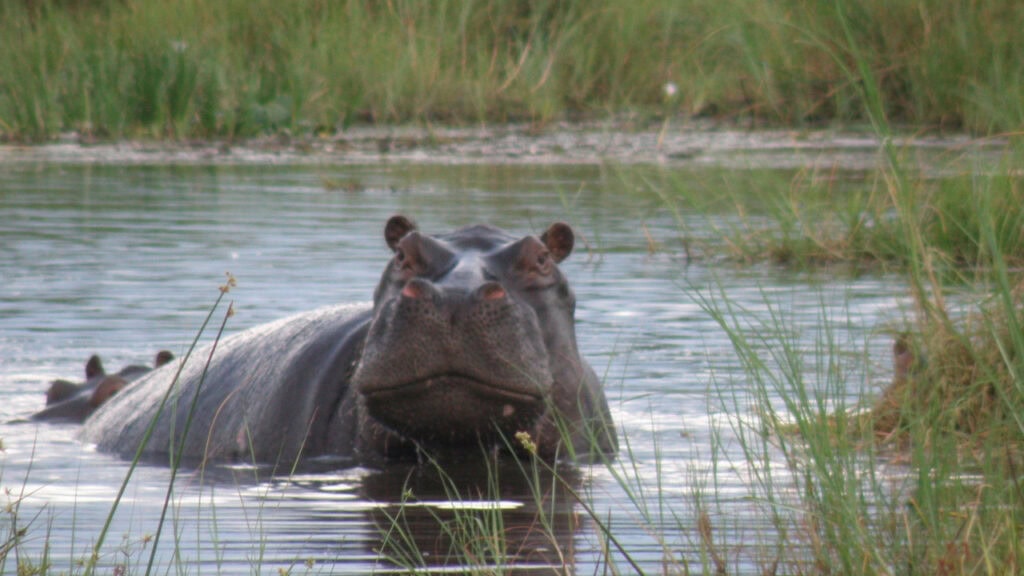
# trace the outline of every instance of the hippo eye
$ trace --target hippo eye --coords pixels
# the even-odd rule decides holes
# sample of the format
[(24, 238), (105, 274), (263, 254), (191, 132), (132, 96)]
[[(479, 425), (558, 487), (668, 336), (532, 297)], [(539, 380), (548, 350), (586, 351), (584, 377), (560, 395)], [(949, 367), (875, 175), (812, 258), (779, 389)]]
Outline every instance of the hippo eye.
[(553, 260), (548, 252), (545, 251), (536, 253), (532, 255), (526, 256), (520, 261), (519, 269), (520, 277), (524, 283), (524, 288), (528, 290), (541, 289), (550, 286), (551, 277), (554, 269)]
[(495, 268), (500, 270), (504, 281), (510, 285), (526, 291), (540, 290), (550, 287), (558, 280), (556, 258), (546, 246), (535, 237), (529, 236), (522, 240), (511, 244), (503, 248), (494, 255)]
[(397, 270), (403, 278), (407, 279), (413, 275), (414, 275), (413, 268), (414, 262), (410, 259), (405, 251), (401, 249), (397, 249), (395, 252), (394, 260)]
[(552, 270), (552, 259), (549, 252), (545, 252), (538, 254), (536, 258), (536, 272), (541, 275), (546, 276), (550, 274)]
[(407, 271), (411, 269), (412, 265), (412, 261), (408, 257), (405, 251), (401, 249), (397, 249), (395, 255), (395, 261), (398, 266), (400, 270)]

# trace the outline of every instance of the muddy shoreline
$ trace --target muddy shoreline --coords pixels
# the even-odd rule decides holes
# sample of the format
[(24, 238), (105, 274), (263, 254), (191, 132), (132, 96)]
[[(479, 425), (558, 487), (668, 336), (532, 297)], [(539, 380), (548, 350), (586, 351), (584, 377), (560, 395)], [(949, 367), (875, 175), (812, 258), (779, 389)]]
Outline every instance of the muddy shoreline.
[[(792, 129), (748, 130), (682, 121), (636, 129), (627, 123), (562, 124), (540, 131), (526, 125), (460, 128), (384, 127), (358, 127), (326, 137), (293, 137), (283, 134), (234, 142), (218, 141), (144, 141), (92, 142), (75, 133), (65, 134), (55, 142), (38, 145), (0, 144), (0, 165), (38, 164), (211, 165), (347, 165), (397, 163), (453, 165), (482, 164), (567, 165), (646, 164), (676, 167), (719, 167), (735, 169), (777, 168), (782, 169), (814, 168), (819, 169), (870, 170), (884, 165), (879, 138), (867, 132)], [(979, 161), (996, 163), (1009, 143), (1001, 139), (978, 140), (965, 136), (901, 137), (895, 141), (907, 161), (925, 171), (941, 168), (945, 171), (962, 159), (977, 171)]]

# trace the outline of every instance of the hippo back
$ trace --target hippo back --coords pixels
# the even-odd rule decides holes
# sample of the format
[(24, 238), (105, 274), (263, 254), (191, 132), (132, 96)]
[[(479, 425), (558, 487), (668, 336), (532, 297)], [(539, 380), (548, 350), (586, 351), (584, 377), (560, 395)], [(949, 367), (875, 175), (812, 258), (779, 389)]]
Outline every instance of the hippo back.
[[(289, 463), (300, 457), (323, 453), (331, 419), (348, 388), (347, 379), (362, 343), (370, 311), (369, 304), (325, 307), (238, 333), (194, 352), (183, 367), (168, 401), (161, 412), (160, 405), (167, 390), (174, 384), (181, 361), (173, 361), (138, 380), (119, 393), (87, 420), (83, 433), (84, 440), (96, 443), (99, 449), (132, 457), (151, 422), (156, 421), (153, 435), (143, 453), (153, 460), (172, 454), (171, 441), (178, 443), (194, 398), (201, 389), (189, 433), (183, 445), (183, 456), (192, 462), (206, 459)], [(346, 444), (348, 438), (333, 438), (332, 444)]]

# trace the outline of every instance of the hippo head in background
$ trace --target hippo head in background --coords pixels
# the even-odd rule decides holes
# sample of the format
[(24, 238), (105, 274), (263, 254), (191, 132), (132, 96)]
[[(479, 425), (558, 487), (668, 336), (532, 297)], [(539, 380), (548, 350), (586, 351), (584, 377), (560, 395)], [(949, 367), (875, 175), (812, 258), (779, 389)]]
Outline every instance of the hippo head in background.
[[(141, 365), (128, 365), (115, 374), (106, 374), (99, 355), (91, 355), (85, 366), (86, 380), (82, 385), (64, 380), (54, 380), (46, 393), (46, 408), (32, 415), (32, 420), (49, 420), (82, 421), (126, 386), (151, 371), (149, 367)], [(173, 353), (162, 349), (156, 356), (153, 368), (158, 368), (174, 359)]]
[(98, 355), (93, 354), (87, 361), (85, 365), (85, 382), (82, 384), (77, 384), (66, 380), (60, 379), (54, 380), (50, 385), (46, 393), (46, 406), (58, 403), (72, 397), (81, 391), (85, 387), (93, 387), (105, 377), (105, 371), (101, 359)]
[(372, 320), (352, 381), (360, 396), (366, 416), (383, 427), (363, 424), (364, 442), (369, 434), (376, 451), (387, 453), (386, 440), (396, 436), (423, 446), (454, 446), (511, 442), (516, 433), (528, 432), (540, 451), (552, 455), (563, 443), (563, 434), (574, 439), (575, 449), (609, 453), (616, 449), (611, 420), (599, 381), (577, 351), (574, 322), (575, 296), (557, 265), (572, 253), (574, 231), (565, 223), (552, 224), (540, 237), (517, 238), (490, 226), (478, 225), (437, 236), (423, 235), (405, 217), (395, 216), (386, 223), (384, 237), (393, 255), (375, 292)]

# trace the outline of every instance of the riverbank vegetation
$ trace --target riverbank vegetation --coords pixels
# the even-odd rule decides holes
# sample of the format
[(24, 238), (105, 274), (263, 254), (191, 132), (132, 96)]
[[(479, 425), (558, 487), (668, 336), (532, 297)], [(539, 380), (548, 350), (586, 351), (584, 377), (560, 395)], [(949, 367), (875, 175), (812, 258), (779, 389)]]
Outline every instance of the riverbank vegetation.
[[(970, 319), (934, 307), (912, 320), (910, 336), (897, 336), (893, 352), (894, 381), (881, 391), (863, 376), (864, 363), (871, 365), (870, 345), (845, 340), (837, 334), (844, 319), (822, 316), (812, 350), (802, 349), (798, 322), (783, 310), (769, 307), (769, 314), (753, 316), (732, 306), (727, 295), (711, 290), (700, 301), (730, 336), (743, 362), (750, 393), (740, 401), (723, 395), (719, 401), (732, 414), (731, 427), (751, 466), (750, 497), (777, 528), (778, 547), (768, 546), (768, 573), (949, 574), (1018, 574), (1023, 556), (1024, 499), (1022, 465), (1024, 391), (1020, 382), (1020, 336), (1007, 333), (1005, 325), (1019, 323), (1020, 307), (997, 302), (981, 307), (989, 315)], [(786, 471), (760, 464), (780, 455), (788, 464)]]
[(540, 127), (555, 120), (631, 115), (641, 120), (676, 115), (791, 125), (867, 122), (869, 104), (854, 71), (876, 77), (881, 112), (888, 122), (989, 134), (1018, 131), (1024, 122), (1024, 55), (1017, 40), (1024, 23), (1024, 8), (1012, 0), (887, 2), (708, 0), (680, 3), (669, 0), (548, 2), (443, 0), (436, 2), (213, 0), (13, 0), (0, 6), (0, 138), (42, 142), (67, 131), (89, 138), (233, 138), (285, 131), (294, 134), (330, 134), (354, 123), (501, 123), (524, 120)]
[[(737, 224), (705, 242), (713, 253), (744, 262), (761, 261), (800, 267), (843, 263), (905, 275), (914, 306), (903, 324), (890, 327), (892, 344), (891, 382), (880, 391), (870, 390), (845, 367), (844, 357), (870, 358), (865, 346), (840, 341), (825, 314), (812, 351), (800, 349), (796, 328), (785, 312), (766, 303), (766, 318), (736, 308), (727, 294), (710, 291), (699, 297), (703, 307), (729, 335), (745, 367), (757, 418), (753, 424), (736, 415), (732, 425), (751, 465), (758, 469), (752, 485), (787, 549), (803, 549), (795, 573), (999, 574), (1020, 572), (1024, 550), (1024, 417), (1024, 274), (1024, 191), (1015, 151), (1009, 150), (1000, 163), (982, 165), (951, 156), (939, 169), (918, 170), (893, 143), (878, 77), (861, 65), (853, 78), (862, 85), (866, 111), (881, 141), (882, 168), (864, 175), (802, 170), (789, 180), (756, 179), (766, 194), (741, 186), (712, 201), (684, 176), (649, 186), (677, 216), (703, 203)], [(778, 473), (756, 466), (780, 450), (796, 475), (791, 480), (797, 503), (782, 498)], [(693, 243), (680, 225), (684, 246)], [(726, 397), (737, 413), (744, 405)]]
[[(1024, 176), (1015, 169), (1021, 155), (1007, 149), (1004, 159), (983, 167), (955, 168), (964, 161), (956, 156), (930, 174), (916, 169), (853, 171), (816, 167), (787, 171), (768, 169), (740, 170), (673, 170), (630, 168), (617, 170), (626, 187), (644, 196), (656, 196), (676, 218), (681, 233), (678, 241), (665, 242), (664, 249), (676, 249), (681, 242), (689, 258), (700, 261), (723, 261), (745, 265), (765, 262), (798, 269), (825, 266), (844, 266), (863, 270), (900, 271), (917, 264), (914, 258), (927, 257), (931, 272), (968, 281), (991, 269), (998, 257), (1014, 270), (1024, 265)], [(688, 220), (701, 217), (700, 233), (692, 232)], [(713, 215), (713, 233), (707, 234), (707, 215)]]
[[(703, 305), (730, 335), (754, 386), (752, 394), (759, 417), (756, 427), (734, 421), (751, 463), (764, 459), (767, 448), (760, 444), (766, 436), (797, 472), (798, 506), (789, 519), (802, 527), (788, 534), (813, 555), (814, 572), (931, 574), (1014, 573), (1021, 571), (1024, 482), (1024, 346), (1021, 262), (1021, 178), (1009, 163), (990, 172), (934, 177), (913, 173), (894, 161), (868, 186), (875, 201), (850, 200), (858, 208), (847, 212), (843, 194), (833, 194), (835, 213), (861, 215), (838, 223), (823, 210), (804, 211), (810, 203), (790, 201), (777, 211), (776, 232), (789, 229), (790, 254), (805, 262), (826, 254), (839, 261), (868, 260), (906, 277), (914, 305), (903, 322), (876, 336), (892, 340), (890, 382), (879, 390), (867, 386), (842, 366), (850, 354), (870, 362), (866, 347), (840, 341), (829, 324), (843, 320), (824, 317), (813, 352), (802, 351), (790, 335), (797, 331), (781, 310), (755, 321), (731, 307), (724, 293), (703, 298)], [(756, 483), (769, 503), (778, 490), (769, 473)], [(841, 241), (821, 242), (832, 233)]]
[[(891, 444), (901, 444), (913, 426), (923, 426), (932, 442), (937, 433), (961, 439), (966, 447), (983, 438), (997, 438), (997, 446), (1011, 446), (1015, 464), (1024, 447), (1024, 321), (1024, 177), (1017, 168), (1019, 153), (1008, 149), (1001, 161), (981, 165), (950, 155), (948, 164), (921, 171), (902, 161), (900, 153), (884, 142), (881, 154), (890, 156), (890, 162), (880, 170), (847, 173), (809, 168), (787, 173), (772, 170), (704, 172), (701, 177), (679, 171), (630, 169), (620, 172), (627, 186), (658, 197), (678, 221), (679, 238), (663, 242), (664, 247), (682, 247), (689, 260), (744, 265), (767, 263), (799, 270), (834, 270), (839, 273), (881, 272), (905, 276), (915, 306), (905, 324), (888, 327), (893, 337), (893, 382), (858, 423)], [(709, 234), (705, 225), (698, 234), (691, 231), (687, 221), (712, 213), (719, 224)]]

